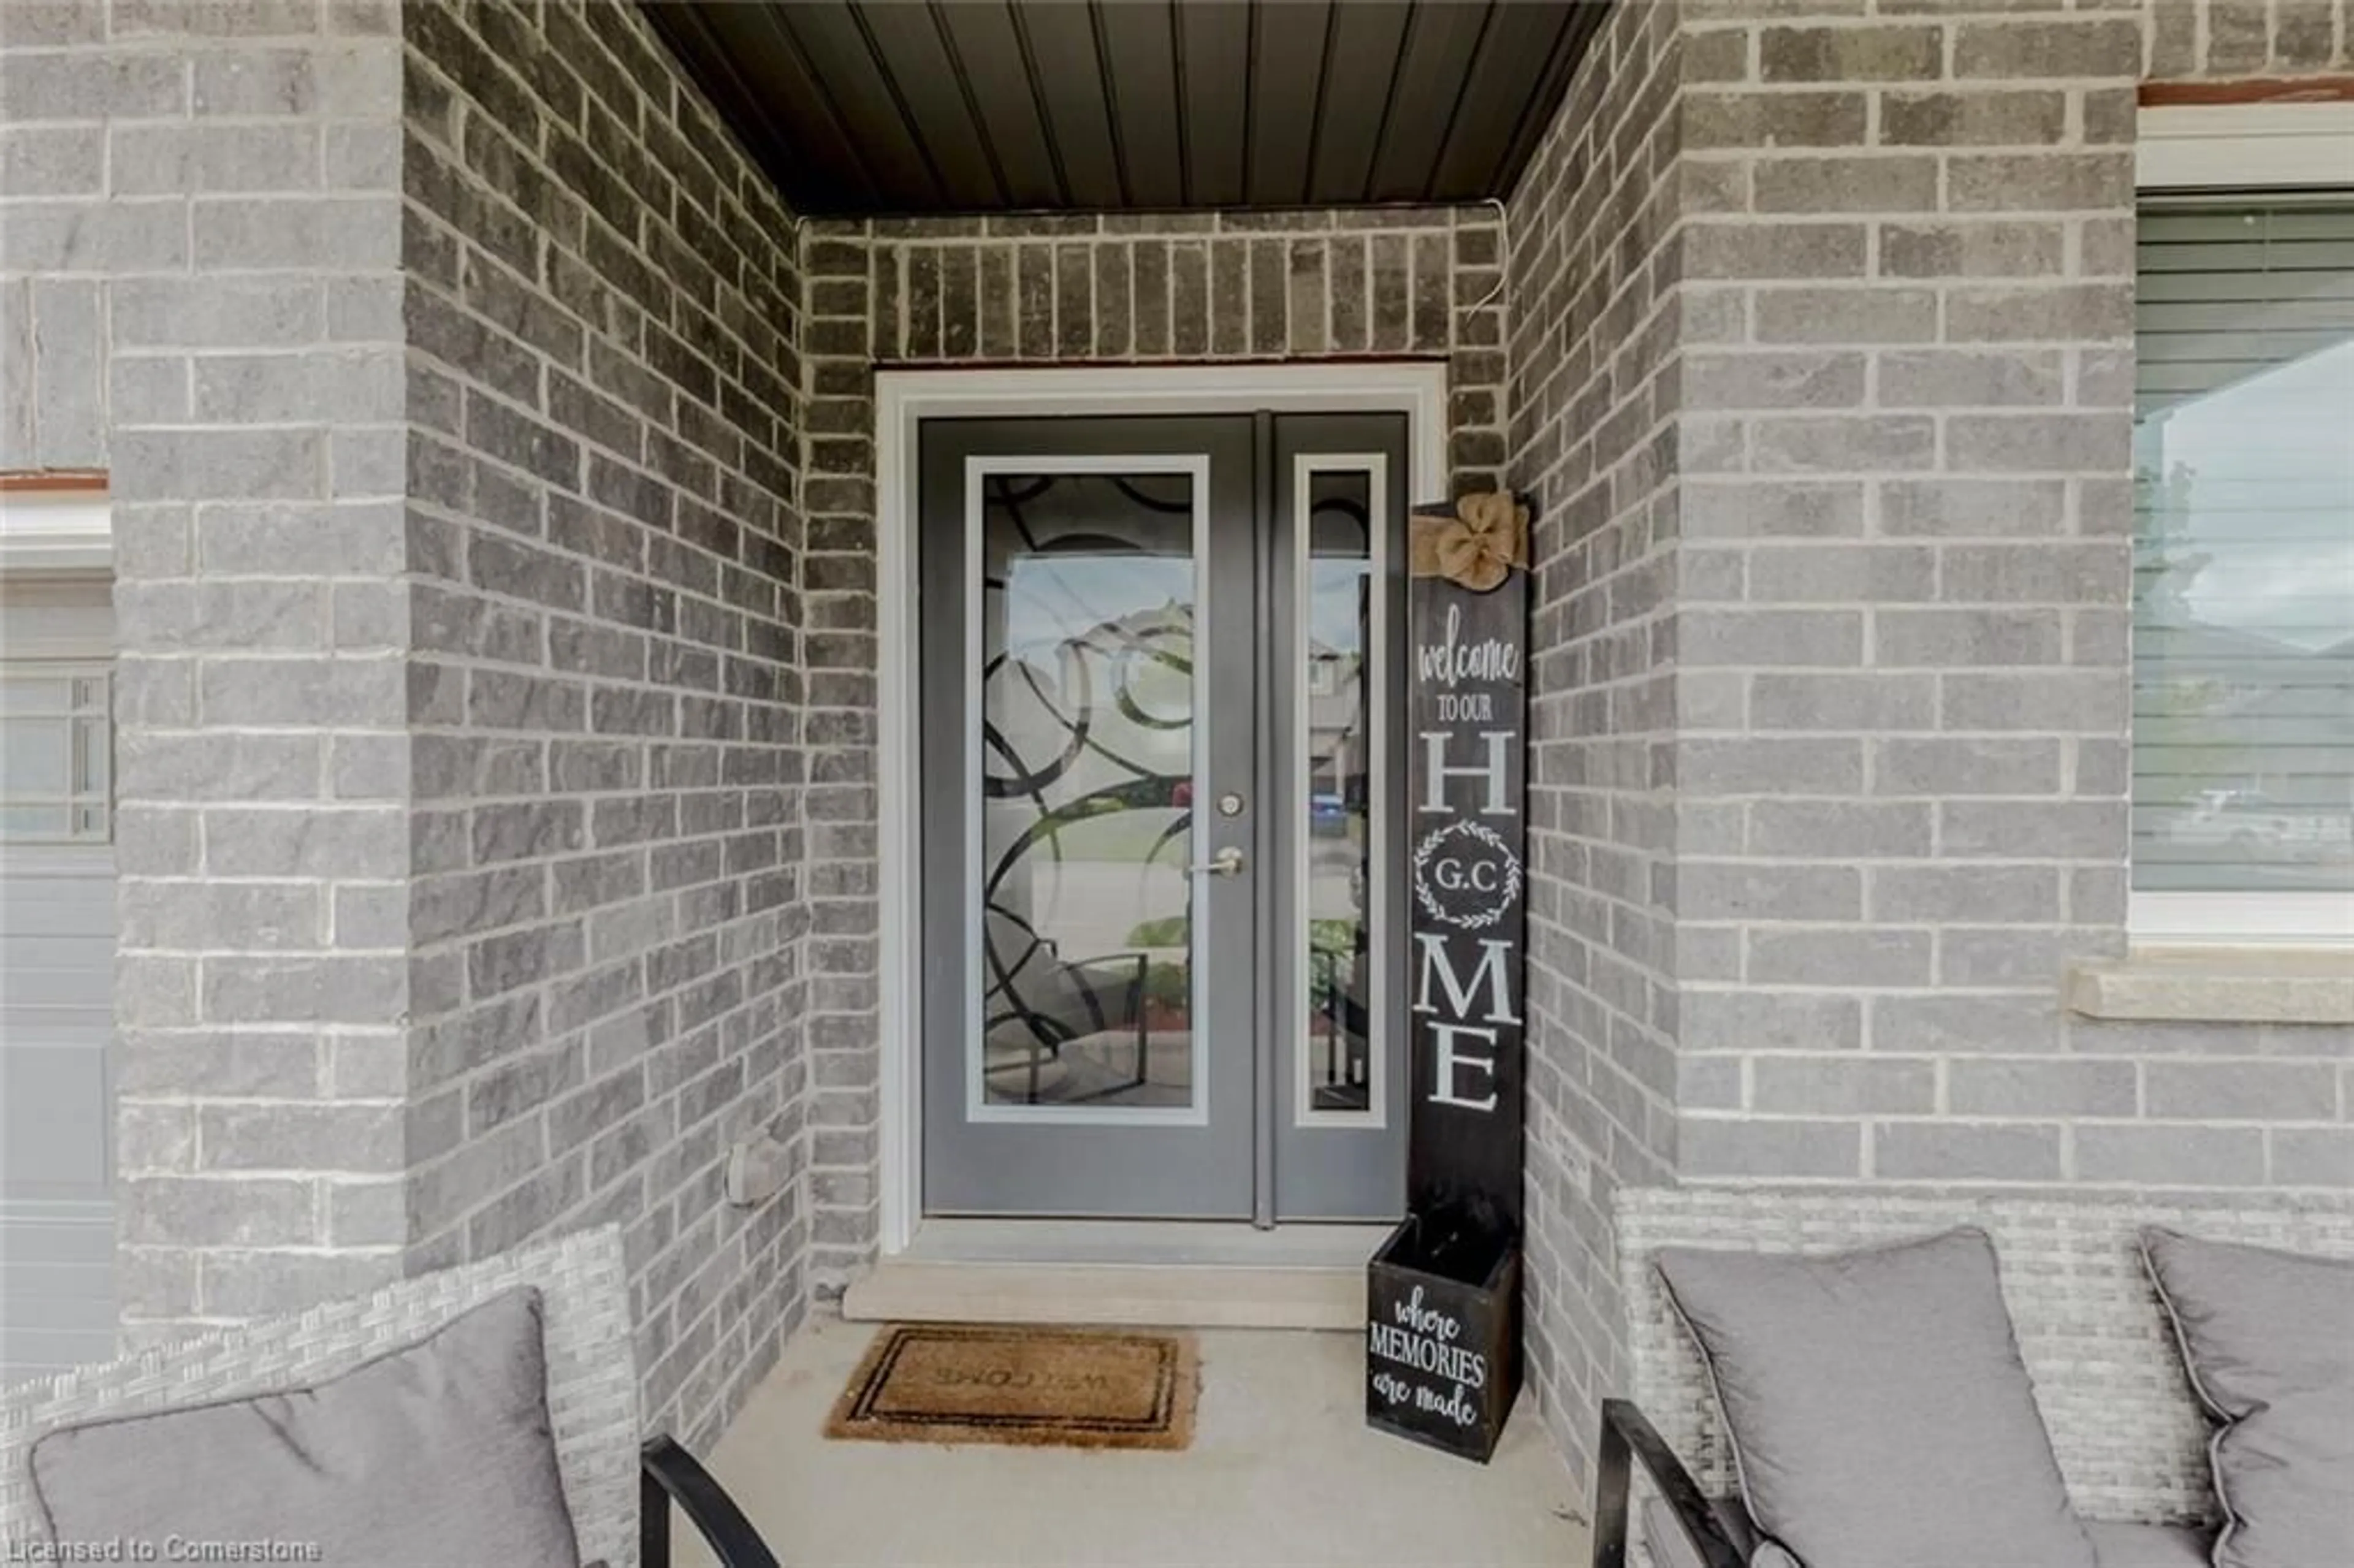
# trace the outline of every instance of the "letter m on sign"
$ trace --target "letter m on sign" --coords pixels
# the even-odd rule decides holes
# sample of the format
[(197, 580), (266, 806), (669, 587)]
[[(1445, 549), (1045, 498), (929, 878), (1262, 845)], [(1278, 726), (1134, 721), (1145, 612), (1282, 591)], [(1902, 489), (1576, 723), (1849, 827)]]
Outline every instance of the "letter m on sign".
[[(1420, 1013), (1437, 1013), (1432, 996), (1434, 982), (1444, 996), (1449, 1012), (1456, 1017), (1506, 1023), (1520, 1023), (1511, 998), (1511, 960), (1516, 944), (1500, 938), (1481, 940), (1479, 959), (1468, 981), (1458, 976), (1449, 955), (1447, 938), (1441, 933), (1419, 930), (1414, 936), (1421, 955), (1414, 1009)], [(1476, 1007), (1477, 994), (1484, 982), (1488, 991), (1488, 1008), (1483, 1014)]]

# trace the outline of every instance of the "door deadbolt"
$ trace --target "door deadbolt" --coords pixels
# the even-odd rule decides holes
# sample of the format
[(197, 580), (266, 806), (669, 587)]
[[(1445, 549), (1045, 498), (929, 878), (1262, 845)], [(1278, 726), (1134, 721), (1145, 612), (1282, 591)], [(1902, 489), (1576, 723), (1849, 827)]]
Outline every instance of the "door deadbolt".
[(1246, 808), (1244, 798), (1238, 793), (1229, 791), (1219, 796), (1216, 802), (1217, 808), (1221, 815), (1229, 818), (1239, 817)]

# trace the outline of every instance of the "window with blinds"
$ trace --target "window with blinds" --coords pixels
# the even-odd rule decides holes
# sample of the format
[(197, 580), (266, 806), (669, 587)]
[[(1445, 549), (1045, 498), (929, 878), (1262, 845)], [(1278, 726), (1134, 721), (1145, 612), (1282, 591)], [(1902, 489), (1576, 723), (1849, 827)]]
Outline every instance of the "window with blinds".
[(2326, 200), (2205, 200), (2144, 207), (2138, 243), (2133, 750), (2133, 889), (2142, 895), (2312, 895), (2354, 907), (2354, 192)]
[(105, 666), (15, 662), (0, 665), (0, 843), (103, 843), (111, 838), (111, 675)]

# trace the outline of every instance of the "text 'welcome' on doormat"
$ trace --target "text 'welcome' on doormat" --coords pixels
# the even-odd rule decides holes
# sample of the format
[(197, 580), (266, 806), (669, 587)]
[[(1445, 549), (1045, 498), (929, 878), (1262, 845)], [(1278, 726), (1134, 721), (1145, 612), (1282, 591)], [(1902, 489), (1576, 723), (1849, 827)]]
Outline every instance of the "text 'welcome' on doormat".
[(1181, 1451), (1191, 1444), (1198, 1389), (1197, 1351), (1189, 1335), (1127, 1330), (949, 1324), (889, 1325), (878, 1334), (831, 1414), (825, 1431), (831, 1438)]

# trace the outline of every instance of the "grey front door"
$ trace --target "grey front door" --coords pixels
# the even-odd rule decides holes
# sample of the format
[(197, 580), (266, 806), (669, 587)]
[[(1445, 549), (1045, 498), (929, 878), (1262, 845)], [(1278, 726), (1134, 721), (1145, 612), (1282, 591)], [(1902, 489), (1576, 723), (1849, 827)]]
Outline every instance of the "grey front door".
[(1391, 978), (1404, 970), (1402, 886), (1394, 874), (1402, 679), (1390, 648), (1403, 614), (1405, 419), (1400, 415), (1238, 416), (928, 421), (919, 436), (924, 1208), (933, 1213), (1277, 1219), (1387, 1219), (1403, 1207), (1403, 1029)]

